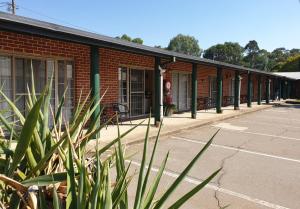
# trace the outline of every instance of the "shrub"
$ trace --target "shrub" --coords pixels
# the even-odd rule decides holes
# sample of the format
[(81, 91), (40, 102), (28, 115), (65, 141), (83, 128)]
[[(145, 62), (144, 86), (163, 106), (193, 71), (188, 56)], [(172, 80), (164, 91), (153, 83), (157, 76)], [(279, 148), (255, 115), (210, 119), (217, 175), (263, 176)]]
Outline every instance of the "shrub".
[[(3, 113), (0, 113), (1, 129), (8, 134), (9, 139), (1, 138), (0, 181), (0, 208), (43, 208), (83, 208), (96, 209), (100, 208), (115, 209), (125, 209), (129, 207), (127, 190), (132, 178), (129, 174), (130, 162), (125, 160), (124, 147), (121, 140), (128, 134), (133, 131), (139, 124), (121, 135), (117, 124), (119, 136), (107, 144), (103, 144), (97, 137), (95, 150), (91, 153), (87, 152), (88, 141), (95, 140), (94, 136), (99, 136), (100, 130), (107, 124), (98, 125), (101, 115), (101, 110), (94, 120), (89, 120), (102, 100), (89, 99), (89, 95), (85, 98), (81, 98), (73, 112), (73, 116), (70, 121), (66, 121), (62, 113), (62, 109), (64, 102), (64, 95), (61, 99), (57, 111), (53, 113), (50, 103), (52, 84), (52, 80), (48, 83), (40, 96), (36, 97), (33, 78), (32, 85), (28, 91), (27, 104), (28, 114), (25, 118), (21, 112), (9, 98), (1, 90), (0, 93), (14, 113), (15, 122), (8, 120)], [(158, 198), (156, 193), (168, 159), (168, 153), (165, 157), (152, 183), (148, 182), (158, 142), (161, 126), (159, 129), (150, 158), (149, 165), (146, 166), (148, 145), (148, 137), (150, 126), (150, 117), (145, 135), (143, 154), (138, 175), (138, 181), (134, 203), (134, 209), (161, 208), (182, 181), (199, 158), (212, 142), (213, 137), (193, 159), (169, 188)], [(204, 181), (171, 205), (172, 209), (178, 208), (208, 183), (219, 171), (218, 169)], [(116, 177), (112, 180), (111, 173), (116, 172)], [(20, 127), (16, 128), (16, 120)], [(53, 120), (53, 124), (48, 123)]]

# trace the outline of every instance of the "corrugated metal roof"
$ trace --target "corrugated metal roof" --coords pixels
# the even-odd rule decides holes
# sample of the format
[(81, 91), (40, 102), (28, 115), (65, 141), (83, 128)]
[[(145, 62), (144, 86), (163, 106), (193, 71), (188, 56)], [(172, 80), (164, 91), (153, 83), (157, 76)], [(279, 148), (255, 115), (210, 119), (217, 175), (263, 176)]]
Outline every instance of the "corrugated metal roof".
[[(132, 52), (137, 53), (149, 54), (154, 56), (167, 57), (175, 57), (179, 60), (187, 61), (193, 63), (199, 63), (217, 66), (221, 66), (225, 68), (229, 68), (237, 70), (254, 72), (271, 76), (276, 76), (272, 73), (248, 68), (240, 66), (198, 57), (175, 52), (153, 47), (143, 45), (134, 43), (127, 41), (98, 34), (77, 29), (55, 24), (30, 18), (10, 14), (2, 12), (0, 12), (0, 29), (9, 30), (17, 32), (21, 32), (34, 34), (63, 40), (67, 40), (77, 42), (81, 42), (87, 44), (93, 44), (104, 47), (110, 48), (114, 48)], [(283, 77), (280, 75), (275, 75), (278, 77)], [(74, 37), (81, 39), (75, 39)]]
[(293, 79), (300, 80), (300, 72), (275, 72), (274, 74), (282, 76)]

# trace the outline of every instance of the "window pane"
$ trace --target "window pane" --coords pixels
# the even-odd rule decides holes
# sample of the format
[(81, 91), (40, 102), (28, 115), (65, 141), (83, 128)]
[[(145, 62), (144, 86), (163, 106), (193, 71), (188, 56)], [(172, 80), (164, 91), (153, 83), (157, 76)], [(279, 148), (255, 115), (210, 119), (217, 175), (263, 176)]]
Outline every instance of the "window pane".
[[(45, 65), (45, 61), (33, 59), (34, 60), (29, 59), (25, 59), (25, 71), (26, 77), (25, 84), (26, 90), (27, 88), (27, 84), (30, 90), (31, 88), (32, 82), (32, 78), (31, 71), (33, 71), (33, 77), (35, 85), (35, 90), (37, 94), (40, 94), (42, 91), (45, 85), (46, 76), (46, 72), (45, 69), (46, 69)], [(27, 90), (26, 91), (27, 94)]]
[(50, 111), (49, 112), (49, 123), (52, 128), (53, 122), (53, 117), (52, 112), (53, 112), (54, 115), (56, 110), (55, 105), (55, 65), (54, 60), (47, 60), (46, 64), (47, 66), (47, 82), (50, 82), (52, 76), (52, 86), (50, 102), (51, 109), (49, 109), (53, 111)]
[[(7, 97), (12, 100), (13, 99), (12, 84), (12, 76), (11, 63), (11, 59), (10, 57), (0, 56), (0, 86), (2, 89), (2, 90)], [(5, 117), (10, 121), (12, 121), (12, 113), (10, 108), (8, 104), (1, 95), (0, 100), (0, 102), (1, 114)]]
[(35, 85), (35, 93), (38, 95), (42, 92), (45, 86), (46, 82), (46, 65), (45, 61), (41, 60), (33, 59), (35, 60), (29, 59), (17, 58), (15, 62), (16, 68), (16, 103), (18, 107), (23, 113), (25, 116), (28, 111), (27, 109), (26, 111), (26, 103), (28, 96), (28, 87), (32, 92), (32, 71), (33, 73), (33, 77)]
[(66, 107), (65, 105), (66, 111), (66, 119), (69, 120), (70, 120), (72, 116), (73, 106), (74, 91), (73, 78), (73, 63), (71, 62), (67, 62), (66, 67), (67, 72), (66, 73), (67, 78), (66, 79), (67, 92), (66, 97)]
[(125, 68), (121, 68), (123, 69), (119, 69), (119, 103), (126, 104), (127, 102), (127, 69)]
[(25, 108), (25, 84), (24, 65), (24, 59), (17, 58), (16, 60), (15, 58), (15, 76), (16, 94), (16, 100), (15, 102), (19, 110), (24, 114)]
[(62, 97), (64, 93), (65, 87), (65, 81), (64, 83), (65, 75), (65, 68), (64, 61), (58, 61), (58, 80), (57, 78), (58, 84), (57, 82), (58, 88), (58, 99), (60, 100)]
[(34, 76), (35, 87), (36, 93), (41, 93), (43, 90), (45, 86), (46, 78), (46, 70), (45, 61), (39, 60), (32, 60), (32, 64)]
[(63, 110), (64, 116), (66, 120), (67, 121), (71, 119), (73, 108), (74, 87), (73, 82), (73, 62), (67, 61), (69, 62), (62, 61), (58, 61), (58, 85), (57, 83), (58, 89), (58, 98), (61, 99), (66, 89), (65, 102), (64, 108)]

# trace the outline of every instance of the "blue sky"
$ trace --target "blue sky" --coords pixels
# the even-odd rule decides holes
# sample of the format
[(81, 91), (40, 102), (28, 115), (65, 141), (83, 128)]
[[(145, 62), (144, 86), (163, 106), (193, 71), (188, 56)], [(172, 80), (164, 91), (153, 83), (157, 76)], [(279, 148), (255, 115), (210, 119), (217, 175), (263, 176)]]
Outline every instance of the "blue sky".
[[(114, 37), (125, 33), (133, 37), (140, 37), (144, 40), (144, 44), (152, 46), (156, 45), (167, 46), (170, 39), (180, 33), (194, 36), (199, 40), (199, 44), (201, 48), (205, 49), (215, 44), (227, 41), (238, 42), (243, 46), (250, 40), (257, 40), (260, 47), (270, 51), (278, 47), (295, 48), (300, 48), (300, 0), (129, 0), (125, 1), (109, 0), (92, 0), (88, 1), (70, 0), (15, 0), (19, 7), (17, 14), (44, 20), (56, 23), (87, 30)], [(1, 11), (5, 10), (2, 6)], [(0, 0), (1, 3), (6, 0)]]

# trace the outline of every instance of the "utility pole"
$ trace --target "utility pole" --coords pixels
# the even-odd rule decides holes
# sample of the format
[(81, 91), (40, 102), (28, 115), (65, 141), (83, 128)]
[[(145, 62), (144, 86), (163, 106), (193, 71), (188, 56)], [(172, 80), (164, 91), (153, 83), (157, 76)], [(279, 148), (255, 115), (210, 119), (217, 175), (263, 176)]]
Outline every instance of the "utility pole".
[(3, 6), (7, 7), (7, 11), (13, 14), (14, 16), (16, 13), (16, 11), (18, 8), (15, 2), (15, 0), (10, 0), (12, 1), (2, 2), (0, 3), (0, 7), (5, 7)]
[(15, 16), (16, 11), (16, 7), (15, 0), (12, 0), (11, 5), (12, 14), (14, 14)]

